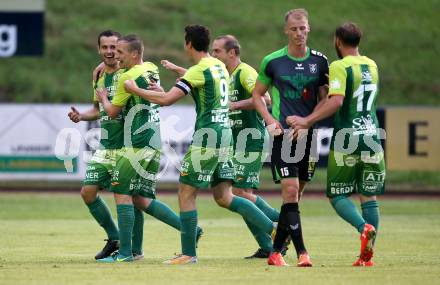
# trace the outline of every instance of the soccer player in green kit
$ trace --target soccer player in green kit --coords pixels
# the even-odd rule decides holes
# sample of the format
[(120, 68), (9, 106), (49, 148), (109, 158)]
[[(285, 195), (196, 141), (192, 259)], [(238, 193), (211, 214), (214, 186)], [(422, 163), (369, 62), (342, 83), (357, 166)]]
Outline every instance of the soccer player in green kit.
[[(109, 100), (106, 89), (98, 89), (96, 94), (107, 114), (113, 118), (118, 116), (123, 112), (125, 118), (123, 147), (117, 155), (111, 183), (110, 191), (114, 193), (115, 199), (117, 205), (120, 245), (118, 254), (97, 261), (102, 262), (117, 262), (132, 261), (136, 259), (135, 251), (138, 250), (134, 238), (132, 244), (132, 236), (141, 235), (143, 229), (137, 229), (133, 227), (135, 215), (134, 206), (177, 229), (181, 229), (179, 217), (165, 204), (155, 199), (156, 176), (159, 169), (160, 151), (161, 144), (159, 124), (160, 120), (158, 110), (159, 106), (125, 91), (123, 82), (133, 78), (141, 87), (146, 88), (153, 82), (159, 82), (158, 68), (153, 64), (142, 60), (144, 47), (142, 42), (136, 35), (128, 35), (118, 40), (117, 47), (117, 58), (120, 62), (120, 67), (127, 69), (120, 75), (113, 99)], [(197, 237), (201, 236), (201, 229), (197, 228)]]
[[(279, 212), (273, 208), (261, 197), (253, 194), (253, 189), (258, 189), (259, 185), (259, 177), (263, 162), (267, 155), (264, 150), (264, 144), (267, 134), (263, 120), (253, 108), (253, 102), (251, 96), (258, 73), (252, 67), (240, 61), (240, 46), (238, 41), (233, 35), (225, 35), (218, 37), (213, 41), (211, 51), (212, 56), (222, 61), (230, 74), (229, 87), (229, 114), (234, 144), (234, 166), (236, 174), (232, 190), (233, 194), (247, 199), (253, 202), (270, 219), (274, 222), (278, 222)], [(257, 230), (259, 229), (251, 224), (246, 223), (258, 243), (260, 247), (253, 255), (246, 257), (247, 259), (254, 258), (267, 258), (272, 250), (272, 239), (267, 233)], [(183, 76), (187, 70), (164, 59), (162, 63), (164, 67), (172, 71), (176, 72), (179, 76)], [(268, 94), (265, 98), (267, 104), (271, 103)]]
[[(100, 259), (108, 256), (119, 248), (119, 235), (117, 226), (114, 223), (107, 205), (98, 195), (99, 189), (109, 188), (113, 168), (118, 150), (123, 146), (123, 131), (124, 123), (123, 116), (119, 115), (113, 119), (109, 117), (94, 94), (94, 107), (86, 112), (80, 113), (74, 106), (68, 116), (74, 122), (100, 120), (101, 130), (101, 138), (100, 143), (102, 147), (96, 151), (87, 166), (86, 175), (83, 186), (81, 190), (81, 195), (95, 220), (103, 227), (107, 234), (108, 238), (107, 242), (103, 249), (95, 257), (95, 259)], [(117, 40), (122, 36), (117, 32), (107, 30), (99, 34), (98, 39), (98, 52), (104, 64), (102, 75), (93, 85), (94, 91), (98, 88), (107, 88), (109, 99), (113, 97), (118, 77), (123, 72), (119, 67), (118, 61), (115, 57)], [(141, 211), (136, 211), (135, 228), (143, 228), (143, 215)]]
[[(373, 247), (379, 224), (379, 210), (376, 195), (383, 194), (385, 178), (385, 165), (383, 149), (380, 144), (380, 132), (376, 112), (376, 103), (378, 92), (379, 75), (376, 63), (368, 57), (359, 55), (359, 45), (362, 34), (359, 28), (353, 23), (344, 23), (335, 30), (335, 46), (339, 59), (330, 64), (329, 83), (329, 99), (320, 109), (305, 117), (294, 116), (287, 121), (297, 132), (302, 129), (307, 129), (317, 121), (335, 114), (334, 121), (334, 127), (328, 164), (327, 187), (327, 194), (333, 207), (339, 216), (352, 225), (360, 234), (361, 246), (359, 258), (354, 262), (353, 266), (372, 266)], [(359, 193), (362, 215), (348, 197), (355, 192)], [(349, 140), (354, 140), (355, 148), (345, 147)]]
[(169, 92), (165, 92), (157, 86), (154, 90), (145, 90), (138, 87), (134, 81), (125, 81), (127, 89), (152, 102), (162, 105), (170, 105), (190, 93), (195, 101), (197, 117), (193, 141), (182, 163), (179, 187), (179, 197), (180, 217), (182, 225), (181, 235), (182, 253), (174, 258), (166, 261), (165, 264), (188, 264), (197, 262), (195, 239), (197, 220), (196, 199), (198, 188), (212, 187), (214, 198), (218, 205), (240, 214), (248, 222), (253, 224), (266, 233), (271, 233), (273, 228), (272, 221), (265, 216), (255, 205), (246, 199), (232, 195), (231, 185), (234, 178), (232, 135), (228, 117), (228, 71), (222, 62), (210, 56), (208, 52), (210, 40), (209, 31), (206, 27), (198, 25), (185, 26), (185, 51), (194, 64)]
[[(230, 74), (229, 89), (230, 110), (229, 115), (234, 143), (234, 164), (236, 176), (232, 190), (233, 194), (247, 199), (253, 202), (258, 208), (264, 212), (266, 216), (274, 222), (278, 222), (279, 212), (272, 207), (260, 196), (254, 195), (253, 190), (259, 188), (260, 183), (259, 178), (261, 169), (267, 154), (264, 148), (265, 139), (268, 139), (264, 121), (254, 108), (252, 94), (258, 74), (251, 66), (241, 61), (240, 56), (241, 48), (237, 39), (231, 35), (226, 35), (215, 38), (212, 44), (212, 55), (222, 61), (226, 66)], [(254, 254), (245, 258), (267, 258), (272, 250), (272, 238), (265, 233), (260, 231), (251, 224), (247, 223), (248, 227), (257, 241), (260, 247)], [(270, 104), (270, 98), (267, 93), (265, 97), (266, 104)]]
[[(288, 42), (287, 46), (268, 55), (263, 59), (255, 87), (253, 91), (254, 105), (265, 121), (268, 129), (273, 128), (274, 140), (271, 157), (271, 164), (274, 182), (281, 184), (281, 194), (283, 201), (273, 246), (274, 252), (269, 256), (268, 265), (283, 266), (287, 265), (282, 256), (281, 251), (287, 236), (290, 236), (295, 247), (298, 258), (297, 266), (304, 267), (312, 266), (312, 262), (304, 243), (303, 238), (299, 207), (299, 200), (306, 184), (313, 176), (315, 163), (311, 155), (316, 143), (313, 137), (313, 130), (308, 131), (304, 145), (304, 140), (296, 141), (290, 141), (289, 126), (286, 121), (289, 116), (310, 114), (314, 110), (319, 108), (327, 94), (328, 70), (328, 63), (326, 57), (319, 52), (308, 47), (307, 42), (308, 34), (310, 30), (307, 11), (303, 9), (294, 9), (286, 13), (284, 31), (287, 36)], [(262, 99), (269, 87), (271, 89), (272, 103), (272, 114), (268, 111)]]

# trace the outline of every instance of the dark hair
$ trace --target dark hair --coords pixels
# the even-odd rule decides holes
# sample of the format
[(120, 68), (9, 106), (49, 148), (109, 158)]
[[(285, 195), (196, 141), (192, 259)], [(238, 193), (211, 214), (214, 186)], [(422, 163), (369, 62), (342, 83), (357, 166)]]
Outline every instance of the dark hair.
[(358, 26), (355, 23), (347, 22), (336, 28), (335, 37), (339, 38), (342, 42), (344, 44), (352, 47), (356, 47), (359, 45), (361, 37), (362, 37), (362, 33)]
[(224, 45), (225, 50), (228, 52), (233, 49), (234, 50), (236, 55), (239, 56), (240, 54), (240, 45), (237, 39), (232, 35), (224, 35), (216, 38), (215, 40), (225, 40)]
[(199, 51), (208, 52), (210, 41), (210, 33), (208, 28), (204, 26), (200, 25), (189, 25), (185, 27), (185, 40), (186, 44), (191, 43), (193, 48), (197, 51)]
[(142, 41), (138, 36), (134, 34), (129, 34), (131, 35), (127, 35), (120, 38), (119, 41), (124, 41), (128, 43), (128, 48), (129, 52), (135, 50), (139, 53), (138, 54), (142, 56), (144, 50), (144, 46)]
[(101, 37), (109, 37), (114, 36), (118, 38), (116, 39), (120, 39), (121, 38), (121, 34), (118, 32), (111, 30), (106, 30), (102, 32), (98, 35), (98, 46), (100, 46), (100, 41)]

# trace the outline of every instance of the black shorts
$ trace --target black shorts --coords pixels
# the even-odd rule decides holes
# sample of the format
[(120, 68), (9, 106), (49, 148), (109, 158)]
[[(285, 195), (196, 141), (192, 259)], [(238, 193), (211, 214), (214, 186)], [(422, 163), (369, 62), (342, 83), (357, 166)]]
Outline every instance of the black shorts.
[(313, 129), (308, 131), (308, 135), (301, 140), (290, 142), (286, 134), (281, 135), (274, 138), (271, 159), (271, 168), (274, 182), (278, 184), (284, 178), (297, 178), (301, 181), (305, 181), (306, 182), (311, 180), (314, 174), (315, 170), (316, 159), (312, 159), (310, 154), (312, 153), (317, 158), (317, 142), (316, 137), (314, 140), (314, 134)]

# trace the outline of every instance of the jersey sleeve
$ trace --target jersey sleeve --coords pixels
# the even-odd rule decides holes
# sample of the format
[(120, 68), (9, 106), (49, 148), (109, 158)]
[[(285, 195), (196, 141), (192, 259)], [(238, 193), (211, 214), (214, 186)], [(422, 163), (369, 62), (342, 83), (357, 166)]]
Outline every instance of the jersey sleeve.
[(122, 107), (126, 105), (127, 102), (132, 95), (131, 93), (126, 92), (124, 86), (124, 82), (129, 79), (130, 79), (128, 75), (124, 73), (120, 77), (118, 81), (115, 93), (115, 95), (113, 98), (111, 103), (116, 106)]
[(246, 90), (249, 94), (252, 94), (252, 92), (255, 86), (256, 80), (258, 76), (257, 72), (252, 68), (249, 66), (245, 67), (247, 68), (242, 69), (242, 71), (240, 74), (240, 82), (241, 84)]
[(342, 61), (335, 61), (330, 65), (329, 72), (329, 91), (328, 96), (337, 95), (341, 95), (345, 96), (347, 74), (345, 69), (342, 63)]
[(323, 86), (328, 84), (329, 80), (329, 68), (328, 61), (324, 58), (322, 58), (321, 62), (319, 79), (319, 86)]
[(180, 89), (186, 94), (188, 94), (192, 89), (197, 88), (204, 86), (205, 81), (204, 77), (203, 72), (198, 66), (194, 66), (190, 68), (189, 68), (183, 77), (176, 83), (175, 87), (179, 88)]
[(267, 55), (263, 60), (260, 66), (260, 68), (257, 79), (262, 83), (267, 86), (271, 84), (272, 82), (272, 77), (273, 77), (269, 67), (270, 67), (269, 63), (270, 61), (270, 57), (269, 59)]

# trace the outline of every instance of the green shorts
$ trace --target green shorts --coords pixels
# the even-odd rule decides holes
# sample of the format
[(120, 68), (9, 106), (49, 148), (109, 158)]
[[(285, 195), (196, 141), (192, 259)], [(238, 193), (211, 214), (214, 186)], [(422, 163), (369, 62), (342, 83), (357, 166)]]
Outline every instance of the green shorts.
[(259, 152), (235, 152), (234, 155), (233, 160), (235, 171), (234, 187), (238, 188), (249, 189), (249, 188), (258, 189), (260, 184), (259, 178), (263, 163), (267, 156), (267, 153)]
[(332, 198), (341, 195), (350, 195), (356, 192), (363, 195), (368, 196), (378, 195), (384, 193), (386, 172), (385, 168), (384, 153), (379, 153), (371, 157), (361, 157), (360, 155), (336, 153), (332, 150), (329, 155), (328, 163), (327, 184), (327, 197)]
[(233, 153), (232, 146), (218, 149), (201, 147), (191, 145), (182, 162), (179, 182), (198, 188), (206, 188), (213, 187), (220, 183), (228, 180), (233, 181), (235, 175), (233, 161)]
[(83, 185), (92, 185), (97, 186), (101, 189), (107, 188), (108, 189), (110, 185), (112, 173), (116, 163), (116, 157), (120, 149), (105, 149), (103, 150), (97, 150), (93, 155), (90, 161), (87, 166), (86, 171), (85, 179), (83, 181)]
[(129, 148), (123, 147), (116, 158), (116, 165), (113, 172), (111, 183), (110, 191), (115, 193), (133, 196), (138, 195), (148, 198), (154, 199), (156, 194), (156, 189), (157, 175), (160, 165), (160, 150), (141, 148)]

